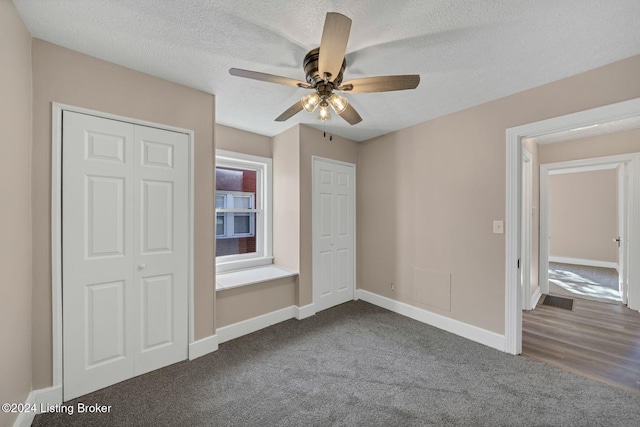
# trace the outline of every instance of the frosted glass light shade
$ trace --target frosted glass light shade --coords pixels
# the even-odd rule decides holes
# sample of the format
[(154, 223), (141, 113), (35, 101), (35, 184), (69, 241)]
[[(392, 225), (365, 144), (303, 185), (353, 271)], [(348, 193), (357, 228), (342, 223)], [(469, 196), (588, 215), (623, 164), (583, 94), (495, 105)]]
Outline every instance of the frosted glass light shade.
[(330, 116), (329, 105), (326, 101), (323, 100), (320, 104), (318, 111), (318, 115), (317, 118), (322, 121), (330, 120)]
[(302, 98), (301, 102), (303, 107), (306, 111), (311, 112), (315, 111), (315, 110), (320, 102), (320, 96), (315, 92), (311, 94), (303, 97)]
[(332, 94), (328, 99), (328, 102), (337, 114), (341, 114), (346, 109), (348, 105), (348, 101), (346, 98), (336, 94)]

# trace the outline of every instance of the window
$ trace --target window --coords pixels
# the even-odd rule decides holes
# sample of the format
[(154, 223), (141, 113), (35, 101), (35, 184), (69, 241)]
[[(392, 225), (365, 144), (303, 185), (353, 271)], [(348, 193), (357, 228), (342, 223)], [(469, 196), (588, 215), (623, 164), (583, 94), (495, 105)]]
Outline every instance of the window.
[(216, 262), (218, 271), (222, 272), (272, 263), (271, 236), (271, 159), (220, 150), (216, 150), (216, 157)]
[[(236, 238), (255, 237), (255, 222), (257, 210), (255, 207), (255, 192), (234, 192), (230, 191), (216, 190), (216, 238), (220, 239), (229, 238)], [(220, 172), (216, 171), (217, 177), (227, 172), (226, 169), (220, 168)], [(242, 171), (243, 173), (252, 171)]]

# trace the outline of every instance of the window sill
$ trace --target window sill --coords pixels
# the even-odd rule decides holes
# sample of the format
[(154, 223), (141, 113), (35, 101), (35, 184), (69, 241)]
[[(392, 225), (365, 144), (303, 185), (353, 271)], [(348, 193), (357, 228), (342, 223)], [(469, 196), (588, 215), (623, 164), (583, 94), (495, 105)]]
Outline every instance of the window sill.
[[(269, 256), (263, 257), (251, 257), (243, 259), (235, 259), (231, 261), (227, 261), (217, 262), (216, 267), (217, 274), (220, 274), (232, 272), (240, 270), (247, 269), (264, 266), (272, 265), (273, 261), (273, 257)], [(226, 257), (222, 257), (223, 259)]]
[(281, 266), (271, 265), (245, 269), (216, 274), (216, 291), (231, 289), (269, 281), (282, 278), (294, 276), (298, 275), (298, 273)]

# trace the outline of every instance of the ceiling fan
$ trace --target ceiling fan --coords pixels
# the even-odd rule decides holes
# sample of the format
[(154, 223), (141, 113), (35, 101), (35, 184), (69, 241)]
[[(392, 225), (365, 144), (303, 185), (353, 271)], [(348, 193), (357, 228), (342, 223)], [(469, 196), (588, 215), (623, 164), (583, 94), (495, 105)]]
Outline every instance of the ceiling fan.
[(311, 94), (303, 97), (300, 101), (295, 103), (274, 120), (279, 121), (285, 121), (304, 109), (311, 113), (318, 109), (318, 119), (324, 121), (330, 118), (329, 106), (341, 117), (353, 126), (363, 120), (346, 98), (333, 92), (338, 91), (349, 93), (368, 93), (414, 89), (419, 85), (420, 75), (399, 75), (368, 77), (342, 82), (344, 72), (346, 67), (345, 54), (352, 20), (340, 13), (330, 12), (326, 16), (320, 47), (309, 51), (304, 58), (303, 65), (306, 76), (306, 82), (280, 76), (235, 68), (229, 69), (230, 75), (313, 90)]

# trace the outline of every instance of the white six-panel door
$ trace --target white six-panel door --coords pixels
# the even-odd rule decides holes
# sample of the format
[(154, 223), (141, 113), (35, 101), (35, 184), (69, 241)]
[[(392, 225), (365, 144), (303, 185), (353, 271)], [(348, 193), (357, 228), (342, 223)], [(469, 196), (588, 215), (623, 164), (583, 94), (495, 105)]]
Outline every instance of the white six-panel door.
[(157, 368), (186, 359), (188, 331), (188, 137), (183, 134), (65, 111), (63, 117), (62, 180), (63, 290), (63, 371), (64, 399), (68, 400)]
[(317, 158), (313, 158), (314, 183), (313, 197), (313, 299), (317, 312), (322, 310), (352, 300), (354, 296), (355, 258), (355, 169), (354, 165)]

